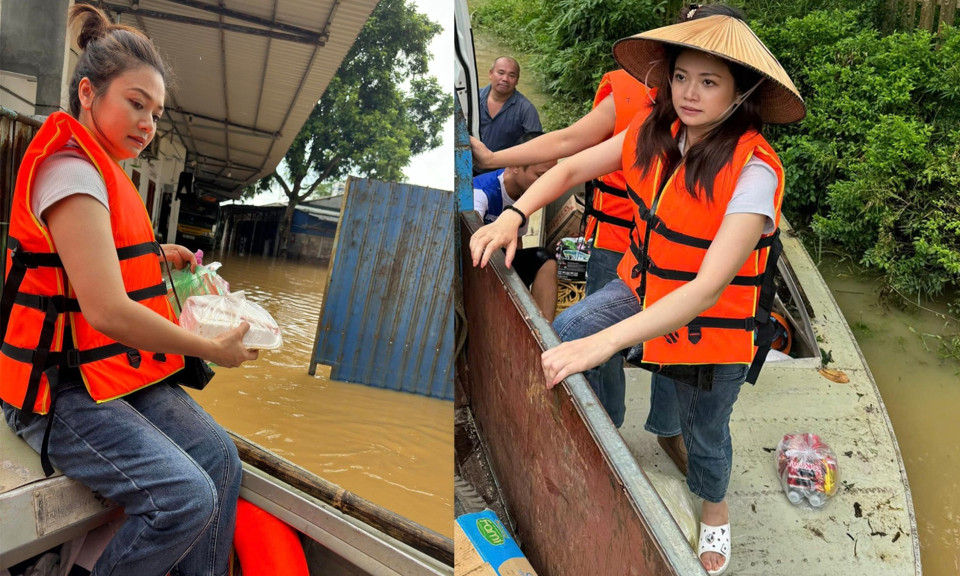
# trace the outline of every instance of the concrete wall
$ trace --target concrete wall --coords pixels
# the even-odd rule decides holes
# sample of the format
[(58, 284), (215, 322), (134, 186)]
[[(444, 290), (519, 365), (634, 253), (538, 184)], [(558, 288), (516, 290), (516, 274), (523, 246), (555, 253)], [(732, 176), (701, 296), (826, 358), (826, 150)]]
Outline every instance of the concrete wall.
[(0, 10), (0, 64), (4, 70), (37, 78), (36, 113), (45, 115), (59, 110), (60, 106), (67, 48), (66, 37), (68, 0), (3, 0)]

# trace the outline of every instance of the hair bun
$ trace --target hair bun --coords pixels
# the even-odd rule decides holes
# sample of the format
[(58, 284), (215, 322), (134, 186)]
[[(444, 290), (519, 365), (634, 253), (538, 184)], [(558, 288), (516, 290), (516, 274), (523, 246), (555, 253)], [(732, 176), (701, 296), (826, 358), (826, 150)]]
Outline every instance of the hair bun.
[(109, 34), (112, 24), (102, 12), (93, 6), (87, 5), (75, 5), (70, 17), (70, 25), (77, 25), (79, 22), (80, 29), (77, 38), (77, 44), (81, 50), (85, 50), (90, 43), (100, 39)]

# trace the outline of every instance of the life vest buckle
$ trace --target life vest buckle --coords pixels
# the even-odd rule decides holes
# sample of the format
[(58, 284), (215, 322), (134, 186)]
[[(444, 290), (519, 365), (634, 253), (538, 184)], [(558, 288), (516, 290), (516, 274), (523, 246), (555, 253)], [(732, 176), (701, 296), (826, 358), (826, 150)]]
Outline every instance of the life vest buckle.
[(66, 351), (66, 365), (70, 368), (78, 368), (80, 365), (79, 349), (75, 348), (71, 348)]
[(139, 350), (131, 349), (126, 352), (129, 364), (136, 369), (140, 366), (142, 359)]
[(687, 331), (687, 337), (690, 343), (696, 345), (702, 338), (702, 328), (699, 326), (688, 326)]
[(156, 361), (160, 362), (164, 362), (166, 361), (166, 357), (164, 353), (156, 353), (154, 354), (153, 355), (153, 359)]

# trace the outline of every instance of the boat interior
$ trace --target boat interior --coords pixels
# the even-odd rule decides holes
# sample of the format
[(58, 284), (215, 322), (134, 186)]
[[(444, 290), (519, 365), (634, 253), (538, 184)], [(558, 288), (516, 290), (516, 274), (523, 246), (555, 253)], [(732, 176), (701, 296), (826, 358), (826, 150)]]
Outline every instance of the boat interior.
[[(462, 256), (465, 344), (457, 365), (455, 510), (458, 515), (488, 507), (497, 513), (537, 571), (553, 576), (591, 572), (634, 574), (705, 574), (693, 551), (698, 536), (701, 499), (692, 496), (683, 477), (643, 425), (649, 408), (649, 372), (627, 365), (627, 411), (624, 426), (615, 428), (583, 377), (575, 374), (553, 390), (546, 391), (538, 360), (541, 351), (560, 343), (517, 276), (497, 254), (485, 270), (474, 268)], [(911, 494), (899, 449), (882, 400), (853, 335), (795, 231), (784, 221), (780, 231), (785, 250), (778, 264), (776, 311), (790, 325), (790, 352), (770, 354), (756, 386), (743, 385), (730, 423), (734, 444), (734, 467), (727, 494), (733, 530), (733, 573), (769, 576), (803, 573), (838, 573), (919, 576), (922, 572)], [(818, 433), (837, 455), (841, 479), (839, 492), (820, 509), (790, 504), (778, 480), (775, 453), (784, 433)], [(600, 543), (637, 536), (628, 548), (578, 546), (572, 531)], [(461, 213), (461, 251), (480, 222), (474, 212)], [(636, 521), (621, 510), (623, 499), (638, 517), (639, 534), (624, 535), (622, 528)]]
[[(433, 575), (452, 574), (452, 541), (449, 561), (441, 561), (401, 540), (417, 544), (418, 540), (398, 533), (389, 526), (377, 528), (358, 511), (366, 507), (346, 491), (339, 490), (341, 500), (353, 502), (354, 516), (252, 465), (245, 456), (241, 496), (297, 530), (300, 536), (310, 573), (337, 576), (386, 575)], [(38, 455), (6, 425), (0, 425), (0, 516), (5, 519), (4, 526), (16, 526), (15, 530), (4, 529), (0, 535), (0, 570), (9, 570), (13, 576), (22, 573), (48, 552), (60, 552), (63, 546), (124, 515), (121, 508), (57, 471), (48, 479), (42, 472)], [(301, 470), (296, 475), (309, 480), (312, 475)], [(240, 439), (241, 455), (249, 444)], [(389, 535), (386, 531), (393, 531), (399, 538)], [(313, 485), (320, 481), (313, 477)]]

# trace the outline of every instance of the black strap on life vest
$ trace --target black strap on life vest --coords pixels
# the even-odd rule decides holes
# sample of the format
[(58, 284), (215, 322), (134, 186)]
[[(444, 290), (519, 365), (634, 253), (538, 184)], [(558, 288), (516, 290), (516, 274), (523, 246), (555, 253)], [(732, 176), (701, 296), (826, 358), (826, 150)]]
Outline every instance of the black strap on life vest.
[(41, 377), (43, 373), (49, 366), (47, 362), (55, 330), (56, 322), (59, 314), (52, 301), (48, 301), (38, 341), (33, 356), (32, 367), (20, 414), (20, 420), (23, 425), (27, 423), (24, 417), (24, 413), (33, 413), (34, 407), (39, 390)]
[[(778, 260), (782, 252), (782, 243), (779, 238), (779, 228), (771, 236), (763, 238), (756, 249), (770, 245), (764, 273), (756, 276), (736, 276), (730, 284), (745, 286), (759, 286), (760, 289), (755, 317), (735, 319), (699, 316), (687, 323), (688, 334), (695, 334), (698, 341), (701, 328), (714, 328), (751, 331), (756, 331), (756, 343), (758, 348), (749, 368), (745, 381), (755, 384), (767, 354), (776, 336), (776, 327), (770, 315), (776, 293), (775, 280)], [(663, 269), (656, 266), (638, 244), (637, 240), (631, 235), (630, 250), (638, 262), (630, 274), (635, 278), (647, 272), (666, 279), (684, 281), (691, 281), (696, 277), (696, 273)], [(642, 286), (637, 290), (639, 299), (643, 299)]]
[[(50, 408), (41, 446), (40, 456), (42, 469), (46, 477), (52, 476), (54, 469), (49, 458), (48, 451), (49, 439), (52, 428), (58, 395), (59, 383), (59, 369), (55, 367), (51, 367), (44, 371), (50, 388), (51, 400)], [(25, 412), (21, 409), (20, 415)]]
[(632, 219), (625, 219), (612, 216), (594, 208), (594, 197), (597, 191), (614, 196), (619, 198), (628, 199), (628, 195), (626, 191), (610, 185), (598, 179), (595, 179), (585, 184), (585, 205), (580, 228), (580, 235), (583, 236), (587, 225), (588, 220), (591, 216), (598, 221), (614, 226), (620, 227), (628, 230), (632, 228), (634, 224)]
[[(0, 300), (0, 350), (9, 357), (32, 366), (20, 415), (20, 422), (26, 426), (26, 417), (32, 414), (39, 391), (42, 375), (60, 367), (76, 367), (83, 363), (92, 362), (126, 353), (132, 365), (140, 363), (139, 352), (125, 345), (117, 343), (82, 351), (71, 348), (61, 352), (52, 352), (51, 348), (57, 319), (60, 314), (80, 311), (78, 300), (59, 295), (53, 296), (21, 293), (19, 289), (28, 269), (43, 267), (63, 268), (62, 262), (56, 253), (35, 253), (23, 251), (21, 243), (15, 237), (8, 237), (8, 246), (11, 251), (11, 266)], [(14, 303), (42, 311), (44, 316), (38, 341), (34, 349), (21, 348), (4, 341)], [(162, 249), (155, 240), (117, 249), (118, 260), (125, 260), (149, 254), (162, 254)], [(127, 292), (129, 298), (140, 301), (166, 294), (165, 283)]]
[(782, 243), (779, 238), (780, 231), (779, 227), (772, 236), (773, 240), (767, 256), (766, 268), (760, 288), (760, 293), (755, 318), (757, 325), (756, 342), (758, 349), (748, 371), (745, 381), (755, 384), (772, 344), (776, 337), (776, 324), (771, 321), (771, 312), (776, 294), (775, 277), (779, 258), (782, 252)]

